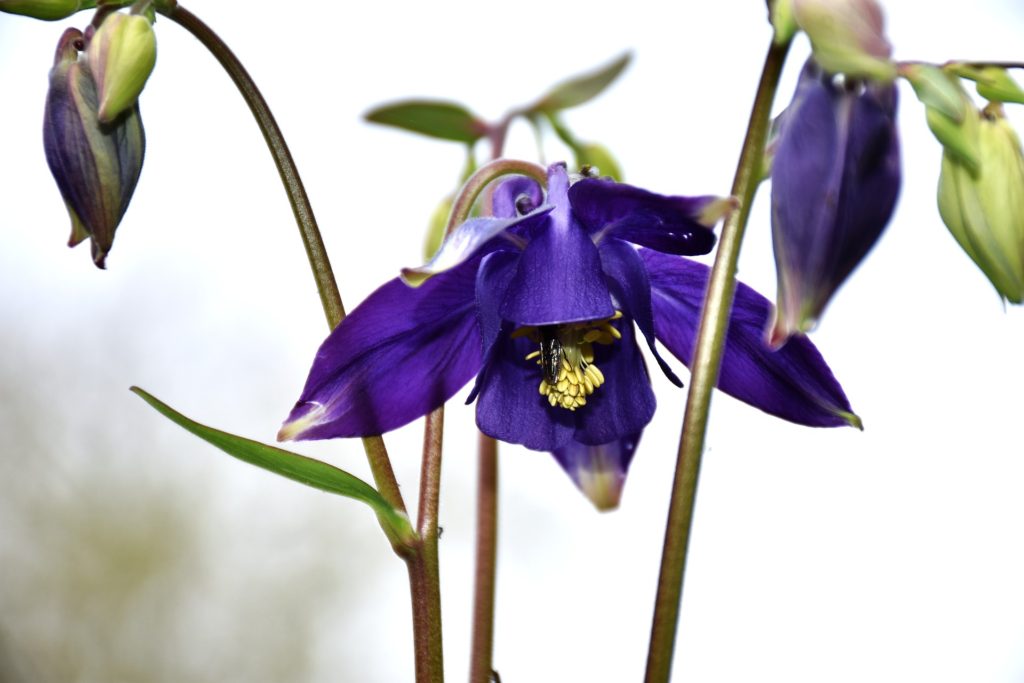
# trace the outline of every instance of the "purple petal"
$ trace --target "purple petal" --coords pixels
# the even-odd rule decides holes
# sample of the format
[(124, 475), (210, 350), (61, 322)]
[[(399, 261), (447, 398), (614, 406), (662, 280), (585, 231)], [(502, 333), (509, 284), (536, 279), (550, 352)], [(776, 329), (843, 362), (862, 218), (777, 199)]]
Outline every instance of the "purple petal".
[[(738, 283), (729, 325), (718, 387), (727, 393), (764, 411), (792, 422), (812, 426), (840, 426), (848, 424), (860, 427), (860, 419), (854, 414), (842, 389), (813, 343), (804, 337), (795, 338), (777, 351), (772, 351), (764, 342), (764, 333), (771, 310), (769, 301), (742, 283)], [(709, 268), (684, 258), (668, 256), (644, 249), (640, 253), (647, 267), (652, 286), (655, 329), (658, 339), (678, 358), (689, 367), (691, 360)]]
[(659, 195), (633, 186), (600, 179), (585, 179), (573, 184), (568, 193), (574, 215), (597, 240), (614, 237), (667, 253), (695, 255), (708, 253), (715, 244), (716, 238), (711, 228), (728, 207), (728, 201), (712, 196), (692, 197)]
[(554, 451), (571, 441), (575, 427), (575, 415), (567, 410), (551, 407), (548, 402), (538, 391), (543, 376), (534, 361), (524, 359), (537, 346), (525, 338), (512, 339), (508, 334), (501, 334), (498, 339), (491, 358), (482, 372), (476, 418), (479, 430), (501, 441), (520, 444), (533, 450)]
[(499, 218), (513, 218), (532, 211), (543, 203), (543, 191), (538, 182), (526, 176), (515, 176), (501, 182), (494, 191), (491, 201), (492, 209), (492, 215)]
[(595, 506), (598, 510), (605, 511), (614, 509), (618, 506), (628, 469), (640, 437), (640, 432), (605, 444), (595, 445), (586, 445), (573, 440), (561, 448), (555, 450), (553, 454), (558, 462), (580, 490)]
[(587, 397), (587, 404), (575, 412), (577, 423), (574, 439), (582, 443), (594, 445), (610, 442), (631, 434), (639, 433), (650, 421), (655, 411), (656, 403), (642, 355), (636, 343), (632, 325), (626, 320), (618, 327), (622, 338), (609, 346), (594, 344), (595, 359), (594, 363), (604, 375), (605, 381), (594, 393)]
[(900, 149), (895, 127), (896, 87), (872, 84), (859, 90), (836, 85), (811, 62), (804, 68), (794, 100), (784, 115), (772, 171), (772, 235), (778, 274), (778, 317), (772, 339), (784, 339), (791, 334), (809, 329), (821, 314), (833, 294), (875, 244), (892, 215), (900, 186)]
[[(492, 358), (494, 345), (503, 329), (503, 322), (498, 311), (515, 271), (519, 256), (518, 252), (500, 251), (487, 255), (482, 261), (476, 277), (475, 291), (477, 308), (477, 314), (482, 340), (482, 358), (486, 360)], [(471, 403), (479, 393), (485, 373), (480, 373), (466, 403)]]
[(645, 338), (660, 367), (669, 380), (681, 387), (682, 383), (661, 356), (656, 347), (651, 299), (651, 287), (644, 262), (634, 248), (626, 242), (616, 239), (607, 239), (601, 245), (599, 250), (605, 274), (608, 278), (610, 289), (620, 308), (627, 317), (634, 320)]
[(481, 368), (481, 341), (473, 292), (478, 261), (474, 260), (431, 279), (421, 287), (414, 290), (395, 278), (382, 286), (340, 323), (319, 349), (300, 399), (279, 433), (278, 439), (318, 439), (378, 434), (400, 427), (442, 405)]
[(523, 252), (515, 276), (510, 285), (500, 313), (503, 318), (521, 325), (541, 325), (608, 318), (615, 312), (602, 274), (599, 254), (591, 238), (572, 217), (566, 197), (568, 179), (564, 165), (553, 165), (549, 172), (548, 202), (556, 207), (544, 220)]
[(517, 225), (534, 223), (543, 220), (545, 216), (554, 209), (549, 205), (540, 207), (526, 215), (507, 218), (482, 217), (469, 219), (447, 236), (435, 255), (427, 264), (413, 268), (405, 268), (401, 271), (403, 279), (411, 286), (417, 287), (429, 278), (462, 264), (492, 244), (493, 240)]

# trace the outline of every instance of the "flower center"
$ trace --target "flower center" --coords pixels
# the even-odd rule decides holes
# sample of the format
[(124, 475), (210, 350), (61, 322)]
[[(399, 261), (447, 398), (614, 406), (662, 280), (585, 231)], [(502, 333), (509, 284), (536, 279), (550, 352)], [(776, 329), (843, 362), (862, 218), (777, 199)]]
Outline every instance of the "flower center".
[(619, 310), (615, 315), (608, 319), (556, 325), (526, 326), (514, 331), (512, 337), (527, 336), (538, 343), (540, 348), (526, 356), (526, 360), (536, 359), (537, 365), (541, 366), (543, 375), (539, 387), (539, 393), (546, 397), (551, 406), (574, 411), (586, 404), (586, 398), (605, 382), (604, 375), (594, 363), (593, 344), (609, 345), (621, 338), (621, 334), (610, 322), (623, 316)]

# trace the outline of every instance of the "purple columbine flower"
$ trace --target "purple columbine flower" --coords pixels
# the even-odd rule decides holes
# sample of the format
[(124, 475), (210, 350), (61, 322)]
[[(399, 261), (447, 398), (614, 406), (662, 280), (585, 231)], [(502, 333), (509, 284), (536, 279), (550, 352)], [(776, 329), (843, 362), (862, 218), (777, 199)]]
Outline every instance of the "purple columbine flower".
[(895, 120), (897, 101), (895, 85), (846, 79), (840, 82), (809, 59), (801, 74), (793, 100), (782, 116), (777, 147), (772, 166), (772, 189), (771, 196), (773, 240), (778, 278), (777, 313), (770, 335), (772, 344), (781, 344), (792, 335), (812, 328), (836, 290), (875, 244), (891, 217), (900, 188), (900, 152)]
[[(679, 255), (708, 253), (716, 240), (711, 229), (729, 202), (712, 197), (663, 196), (607, 180), (584, 178), (571, 185), (564, 163), (549, 168), (547, 198), (535, 181), (519, 177), (500, 184), (493, 198), (494, 217), (471, 219), (455, 230), (429, 265), (410, 270), (379, 288), (332, 332), (318, 352), (302, 395), (279, 433), (279, 439), (315, 439), (372, 435), (398, 428), (440, 406), (476, 375), (468, 401), (477, 400), (477, 424), (484, 433), (500, 440), (551, 453), (599, 509), (614, 508), (641, 432), (654, 415), (655, 399), (636, 335), (643, 337), (662, 371), (677, 385), (682, 384), (656, 349), (656, 339), (685, 364), (690, 362), (709, 268)], [(741, 283), (736, 293), (719, 388), (772, 414), (808, 426), (859, 424), (842, 390), (815, 347), (803, 338), (774, 353), (763, 344), (763, 332), (771, 307), (767, 300)]]

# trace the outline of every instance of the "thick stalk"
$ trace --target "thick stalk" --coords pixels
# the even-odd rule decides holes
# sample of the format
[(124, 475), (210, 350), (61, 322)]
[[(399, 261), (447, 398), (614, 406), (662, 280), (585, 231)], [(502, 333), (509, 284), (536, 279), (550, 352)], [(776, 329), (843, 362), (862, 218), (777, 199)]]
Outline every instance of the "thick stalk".
[[(157, 4), (159, 11), (183, 27), (208, 49), (229, 75), (249, 107), (261, 131), (278, 170), (296, 220), (329, 326), (332, 330), (346, 315), (337, 285), (309, 199), (296, 166), (281, 132), (264, 98), (243, 65), (218, 35), (196, 16), (176, 3), (162, 2)], [(382, 496), (396, 509), (405, 511), (405, 506), (382, 439), (377, 436), (364, 438), (363, 443), (376, 485)]]
[(478, 448), (478, 484), (476, 550), (470, 674), (469, 683), (489, 683), (493, 668), (492, 658), (493, 652), (495, 577), (497, 546), (498, 483), (497, 442), (492, 438), (480, 432)]
[(443, 659), (438, 544), (438, 518), (443, 434), (444, 406), (429, 413), (425, 421), (422, 465), (417, 527), (419, 540), (414, 552), (407, 560), (408, 571), (413, 601), (414, 638), (416, 657), (416, 683), (439, 683), (443, 681)]
[(645, 679), (646, 683), (665, 683), (669, 680), (699, 472), (705, 437), (712, 389), (717, 383), (728, 321), (736, 285), (735, 276), (740, 246), (759, 179), (769, 124), (770, 112), (789, 43), (782, 45), (772, 45), (767, 54), (733, 183), (732, 193), (740, 203), (725, 223), (708, 286), (691, 371), (691, 379), (679, 447), (677, 463), (666, 530)]

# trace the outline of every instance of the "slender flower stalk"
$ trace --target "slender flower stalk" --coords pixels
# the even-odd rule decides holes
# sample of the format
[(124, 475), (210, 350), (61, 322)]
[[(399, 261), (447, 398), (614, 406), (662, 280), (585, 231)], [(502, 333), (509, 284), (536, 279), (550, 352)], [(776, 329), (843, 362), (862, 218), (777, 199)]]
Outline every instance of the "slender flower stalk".
[(419, 542), (415, 553), (407, 561), (413, 603), (414, 645), (416, 656), (416, 683), (440, 683), (444, 680), (438, 546), (439, 529), (438, 520), (441, 474), (444, 410), (442, 406), (429, 413), (425, 420), (422, 464), (417, 524)]
[(691, 369), (691, 377), (666, 530), (645, 679), (646, 683), (665, 683), (669, 680), (698, 479), (709, 413), (711, 392), (717, 383), (725, 344), (725, 335), (736, 287), (736, 270), (741, 242), (758, 184), (772, 105), (789, 45), (773, 43), (767, 53), (732, 188), (732, 195), (739, 199), (739, 207), (726, 219), (708, 286)]
[[(214, 55), (227, 72), (247, 103), (263, 135), (277, 167), (292, 208), (317, 286), (329, 327), (334, 329), (345, 316), (345, 310), (308, 195), (284, 138), (265, 100), (243, 65), (222, 40), (200, 19), (175, 2), (160, 7), (161, 12), (190, 32)], [(419, 544), (403, 557), (407, 565), (412, 600), (417, 683), (440, 683), (443, 679), (438, 551), (437, 546), (438, 530), (437, 519), (443, 415), (443, 407), (428, 416), (425, 429), (424, 460), (418, 527)], [(405, 512), (406, 508), (382, 437), (370, 436), (361, 439), (378, 491), (395, 509)]]
[[(261, 93), (243, 65), (218, 35), (196, 16), (176, 3), (161, 3), (159, 11), (188, 31), (214, 55), (233, 81), (249, 107), (262, 133), (277, 167), (294, 214), (320, 296), (322, 306), (331, 329), (337, 326), (345, 316), (345, 310), (308, 195), (282, 133)], [(376, 486), (382, 495), (393, 507), (404, 512), (405, 506), (383, 440), (376, 436), (362, 438)]]
[(493, 649), (496, 557), (497, 553), (498, 477), (497, 441), (481, 432), (479, 436), (478, 458), (477, 519), (475, 571), (470, 673), (469, 678), (470, 683), (489, 683), (493, 670)]

